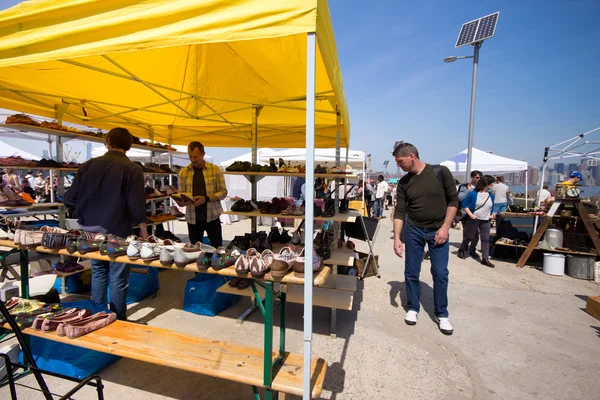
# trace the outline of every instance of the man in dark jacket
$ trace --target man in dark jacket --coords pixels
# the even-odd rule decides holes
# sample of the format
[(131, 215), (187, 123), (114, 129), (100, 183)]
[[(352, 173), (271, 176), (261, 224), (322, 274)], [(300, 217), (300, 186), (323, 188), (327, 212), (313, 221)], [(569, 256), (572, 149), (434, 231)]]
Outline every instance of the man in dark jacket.
[[(126, 153), (131, 147), (134, 138), (126, 128), (114, 128), (107, 135), (106, 144), (108, 151), (105, 155), (89, 160), (80, 167), (72, 185), (64, 195), (64, 205), (75, 210), (79, 225), (87, 231), (126, 237), (132, 234), (134, 225), (139, 225), (142, 238), (147, 239), (143, 170), (128, 159)], [(92, 301), (98, 305), (107, 305), (107, 288), (110, 280), (110, 309), (117, 314), (118, 319), (126, 321), (126, 299), (130, 269), (129, 264), (96, 260), (92, 260)]]
[[(454, 332), (448, 318), (448, 288), (449, 230), (457, 210), (458, 202), (457, 192), (454, 180), (448, 168), (438, 166), (434, 167), (421, 161), (416, 147), (408, 143), (400, 143), (393, 152), (398, 167), (409, 173), (399, 181), (394, 219), (394, 250), (397, 256), (401, 257), (406, 244), (405, 279), (408, 310), (404, 321), (409, 325), (416, 325), (420, 305), (420, 286), (419, 278), (425, 243), (427, 243), (431, 260), (431, 269), (434, 285), (434, 302), (436, 318), (441, 332), (448, 335)], [(402, 243), (400, 235), (404, 227), (404, 243)]]

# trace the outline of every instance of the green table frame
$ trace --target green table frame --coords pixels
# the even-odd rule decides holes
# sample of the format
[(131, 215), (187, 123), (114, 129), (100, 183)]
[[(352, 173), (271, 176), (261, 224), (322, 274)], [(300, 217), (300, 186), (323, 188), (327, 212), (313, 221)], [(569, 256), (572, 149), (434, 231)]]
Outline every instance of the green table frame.
[[(274, 282), (268, 281), (251, 280), (250, 283), (252, 289), (258, 306), (264, 318), (264, 351), (263, 374), (263, 386), (265, 390), (264, 400), (277, 400), (280, 393), (271, 389), (273, 378), (283, 360), (285, 353), (286, 323), (286, 294), (284, 289), (276, 293), (274, 291)], [(0, 256), (5, 257), (9, 254), (19, 252), (20, 256), (20, 266), (22, 293), (22, 297), (28, 299), (29, 295), (29, 257), (27, 249), (13, 249)], [(273, 316), (275, 300), (279, 300), (280, 316), (280, 336), (279, 351), (274, 361), (272, 357), (273, 351)], [(265, 290), (264, 299), (261, 299), (256, 285), (262, 286)], [(255, 400), (260, 400), (260, 396), (258, 392), (258, 387), (252, 386), (254, 397)], [(285, 289), (285, 284), (280, 286)]]

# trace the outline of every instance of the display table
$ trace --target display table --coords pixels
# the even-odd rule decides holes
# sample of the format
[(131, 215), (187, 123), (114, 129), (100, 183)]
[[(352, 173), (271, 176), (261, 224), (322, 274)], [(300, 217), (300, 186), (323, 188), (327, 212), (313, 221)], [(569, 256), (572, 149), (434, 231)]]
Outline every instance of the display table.
[[(42, 246), (32, 247), (17, 246), (11, 240), (0, 240), (0, 246), (18, 250), (20, 254), (22, 297), (29, 298), (28, 251), (116, 262), (153, 267), (219, 275), (226, 277), (238, 277), (251, 279), (251, 288), (264, 319), (264, 351), (233, 345), (221, 345), (225, 350), (221, 352), (215, 350), (221, 342), (213, 340), (199, 338), (161, 329), (118, 321), (98, 331), (73, 340), (59, 337), (55, 334), (48, 334), (29, 329), (22, 330), (24, 333), (43, 337), (87, 348), (166, 366), (170, 366), (224, 379), (228, 379), (252, 385), (256, 393), (256, 385), (274, 390), (298, 395), (302, 395), (302, 357), (285, 351), (286, 316), (287, 284), (305, 285), (305, 279), (296, 277), (292, 271), (282, 278), (275, 278), (269, 272), (261, 279), (254, 278), (249, 274), (238, 274), (233, 266), (219, 270), (198, 268), (197, 264), (189, 264), (181, 269), (174, 264), (166, 266), (157, 261), (131, 260), (126, 256), (110, 258), (97, 252), (82, 254), (78, 252), (70, 253), (63, 249), (48, 249)], [(313, 398), (320, 395), (326, 368), (325, 361), (314, 358), (311, 362), (311, 385)], [(280, 319), (279, 352), (275, 354), (273, 350), (273, 319), (275, 298), (279, 298)], [(313, 285), (318, 286), (326, 284), (330, 271), (330, 267), (326, 267), (314, 276)], [(219, 356), (225, 352), (232, 355), (235, 364), (224, 363), (224, 358)], [(278, 291), (274, 290), (275, 284), (286, 287), (286, 289)], [(223, 371), (219, 368), (214, 368), (215, 362), (223, 366)], [(302, 295), (294, 292), (295, 298)], [(211, 357), (215, 357), (214, 362), (210, 362)]]

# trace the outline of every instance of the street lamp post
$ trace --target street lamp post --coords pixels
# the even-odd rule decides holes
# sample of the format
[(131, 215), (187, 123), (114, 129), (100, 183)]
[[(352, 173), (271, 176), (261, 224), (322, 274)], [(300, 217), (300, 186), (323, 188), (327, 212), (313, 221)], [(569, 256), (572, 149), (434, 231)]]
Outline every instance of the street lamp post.
[(443, 59), (447, 63), (451, 63), (459, 59), (473, 58), (473, 63), (471, 96), (467, 159), (465, 182), (469, 181), (472, 164), (472, 158), (475, 108), (479, 52), (484, 40), (489, 39), (494, 36), (499, 13), (498, 12), (463, 24), (455, 46), (456, 48), (471, 44), (474, 48), (473, 56), (453, 56)]
[(476, 98), (477, 76), (478, 70), (479, 50), (483, 42), (473, 43), (474, 51), (474, 56), (456, 56), (448, 57), (443, 60), (447, 63), (451, 63), (459, 59), (464, 59), (473, 58), (472, 86), (471, 91), (470, 113), (468, 138), (467, 161), (465, 176), (465, 182), (467, 182), (471, 173), (473, 140), (474, 132), (474, 122)]

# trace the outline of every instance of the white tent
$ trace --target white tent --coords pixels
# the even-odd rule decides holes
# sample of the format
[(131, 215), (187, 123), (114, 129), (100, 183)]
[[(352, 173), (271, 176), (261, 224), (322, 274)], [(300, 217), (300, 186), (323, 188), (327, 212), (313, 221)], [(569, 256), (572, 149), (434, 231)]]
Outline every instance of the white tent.
[[(270, 158), (274, 158), (277, 164), (279, 157), (286, 161), (290, 161), (292, 165), (299, 164), (304, 164), (306, 159), (306, 149), (302, 148), (294, 148), (278, 151), (268, 148), (258, 149), (258, 162), (264, 164), (268, 163)], [(317, 148), (315, 151), (315, 163), (332, 168), (335, 164), (336, 150), (327, 148)], [(365, 155), (363, 151), (350, 150), (348, 153), (348, 163), (354, 170), (364, 171)], [(220, 167), (226, 167), (237, 161), (251, 161), (251, 153), (247, 153), (242, 155), (220, 163)], [(340, 165), (346, 165), (346, 149), (340, 149)]]
[(0, 157), (20, 156), (25, 159), (37, 161), (40, 160), (40, 157), (31, 154), (8, 144), (6, 142), (0, 141)]
[[(527, 162), (500, 156), (474, 148), (471, 163), (471, 171), (478, 170), (484, 173), (493, 174), (513, 172), (523, 171), (527, 171), (528, 167)], [(449, 168), (453, 175), (458, 175), (465, 174), (467, 161), (468, 149), (466, 149), (440, 164)], [(527, 174), (526, 172), (525, 192), (526, 200), (525, 204), (527, 205), (528, 187)]]
[[(349, 164), (354, 170), (364, 171), (365, 155), (365, 151), (349, 150), (347, 164), (346, 161), (346, 149), (342, 148), (340, 151), (340, 165), (345, 166), (343, 165)], [(306, 159), (306, 149), (300, 148), (292, 148), (286, 150), (274, 152), (270, 157), (281, 158), (289, 162), (304, 164)], [(315, 151), (315, 163), (330, 168), (335, 166), (336, 154), (336, 149), (330, 148), (317, 148)]]
[[(173, 165), (187, 166), (189, 163), (189, 159), (186, 146), (174, 146), (178, 151), (174, 153), (161, 153), (154, 157), (155, 162), (162, 164), (168, 164), (168, 155), (171, 154), (173, 157)], [(150, 162), (150, 152), (151, 151), (133, 148), (127, 152), (127, 156), (133, 161), (144, 162)], [(106, 146), (100, 146), (92, 148), (92, 156), (93, 158), (101, 156), (107, 152)], [(204, 159), (208, 162), (212, 163), (213, 159), (211, 156), (205, 155)]]
[[(252, 151), (244, 154), (222, 162), (219, 165), (223, 168), (227, 167), (237, 161), (248, 162), (252, 162)], [(259, 163), (268, 163), (270, 158), (272, 157), (275, 152), (273, 149), (267, 148), (258, 148), (257, 151), (257, 156)]]
[[(474, 148), (471, 164), (471, 170), (477, 170), (488, 173), (503, 173), (519, 171), (526, 171), (528, 167), (528, 162), (511, 159), (493, 154)], [(466, 169), (468, 150), (466, 149), (460, 153), (439, 164), (448, 167), (453, 174), (465, 173)]]

